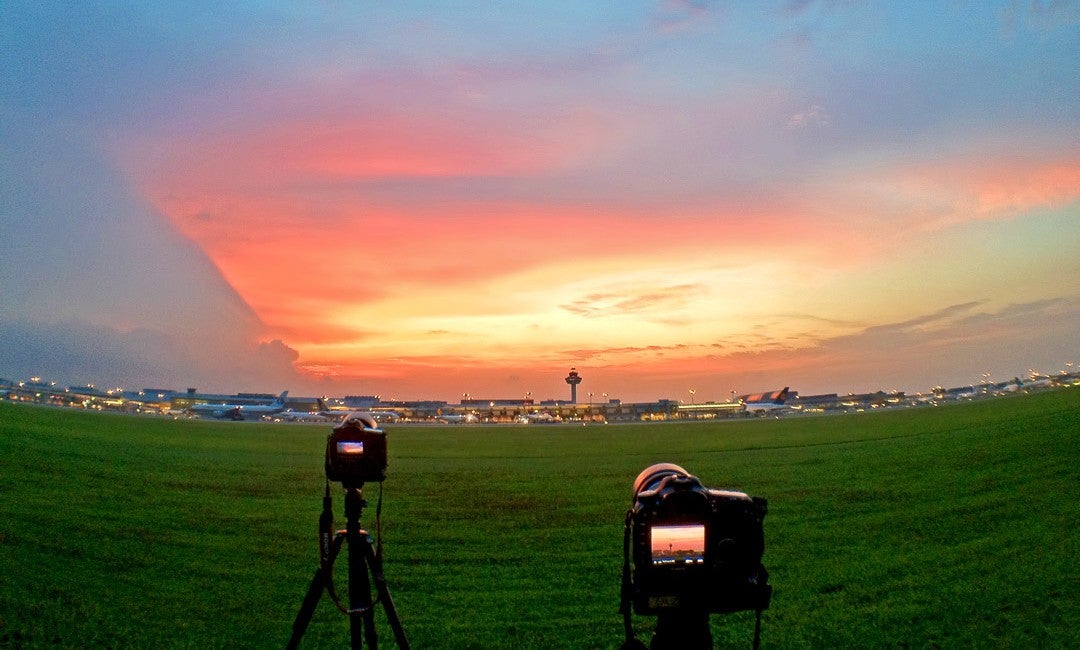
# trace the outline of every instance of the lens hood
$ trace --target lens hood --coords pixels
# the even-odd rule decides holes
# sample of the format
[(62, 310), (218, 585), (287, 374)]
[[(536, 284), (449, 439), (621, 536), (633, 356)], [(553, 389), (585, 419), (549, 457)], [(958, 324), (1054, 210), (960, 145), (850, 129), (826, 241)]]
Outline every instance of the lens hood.
[(633, 489), (632, 498), (636, 498), (642, 491), (653, 486), (659, 481), (667, 476), (675, 476), (690, 477), (689, 473), (680, 466), (670, 463), (658, 463), (644, 469), (637, 477), (634, 482)]

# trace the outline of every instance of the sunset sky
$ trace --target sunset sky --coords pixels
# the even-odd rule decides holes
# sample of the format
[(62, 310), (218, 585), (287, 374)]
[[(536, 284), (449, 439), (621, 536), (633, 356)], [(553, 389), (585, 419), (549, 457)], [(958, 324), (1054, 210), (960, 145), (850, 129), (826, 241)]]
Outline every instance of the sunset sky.
[(654, 556), (661, 555), (674, 551), (704, 551), (705, 529), (704, 525), (684, 525), (680, 526), (654, 526), (650, 528), (651, 551)]
[(583, 376), (578, 398), (714, 400), (789, 386), (803, 393), (914, 390), (1060, 370), (1080, 355), (1080, 3), (1060, 0), (920, 3), (794, 0), (787, 2), (465, 2), (45, 3), (14, 0), (0, 6), (0, 377), (42, 376), (69, 383), (308, 394), (373, 394), (400, 399), (568, 398), (564, 376), (573, 365)]

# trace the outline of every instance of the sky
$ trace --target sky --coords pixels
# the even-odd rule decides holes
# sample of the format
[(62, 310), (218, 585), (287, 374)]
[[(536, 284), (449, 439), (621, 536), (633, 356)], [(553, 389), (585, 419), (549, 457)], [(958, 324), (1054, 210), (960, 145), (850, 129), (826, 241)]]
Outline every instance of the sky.
[(662, 555), (666, 552), (677, 551), (704, 551), (705, 526), (701, 525), (684, 525), (682, 526), (654, 526), (650, 528), (651, 550), (653, 555)]
[(579, 401), (717, 400), (789, 386), (803, 394), (926, 389), (1063, 369), (1080, 356), (1080, 3), (1063, 0), (910, 3), (807, 0), (776, 2), (237, 2), (45, 3), (8, 0), (0, 15), (0, 378), (39, 376), (69, 384), (329, 395), (381, 395), (384, 399), (569, 398), (564, 378), (572, 366), (580, 372)]

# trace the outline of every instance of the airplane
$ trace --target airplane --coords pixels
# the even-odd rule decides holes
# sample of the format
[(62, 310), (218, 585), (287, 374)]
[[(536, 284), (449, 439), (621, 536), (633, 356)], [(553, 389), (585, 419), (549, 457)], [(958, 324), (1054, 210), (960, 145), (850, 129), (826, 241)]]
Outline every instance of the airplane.
[(323, 423), (332, 421), (330, 417), (321, 412), (295, 411), (291, 409), (272, 414), (264, 415), (261, 417), (265, 420), (280, 422), (308, 422)]
[(440, 415), (437, 417), (437, 421), (447, 423), (473, 423), (478, 422), (478, 418), (476, 414), (470, 413), (463, 415)]
[(287, 390), (277, 397), (272, 404), (266, 405), (252, 404), (248, 405), (232, 404), (194, 404), (187, 409), (189, 413), (203, 417), (212, 417), (218, 419), (226, 419), (239, 421), (246, 419), (258, 419), (263, 416), (276, 414), (285, 410), (285, 400), (288, 394)]
[(381, 410), (373, 410), (371, 413), (376, 422), (389, 422), (391, 423), (396, 422), (402, 418), (401, 414), (395, 411)]
[(784, 387), (782, 390), (765, 393), (741, 396), (740, 399), (743, 403), (743, 412), (749, 415), (765, 415), (773, 411), (792, 408), (786, 402), (788, 395), (789, 387)]
[(545, 412), (541, 412), (537, 413), (531, 413), (519, 415), (515, 421), (521, 424), (552, 424), (557, 422), (556, 418), (549, 413)]

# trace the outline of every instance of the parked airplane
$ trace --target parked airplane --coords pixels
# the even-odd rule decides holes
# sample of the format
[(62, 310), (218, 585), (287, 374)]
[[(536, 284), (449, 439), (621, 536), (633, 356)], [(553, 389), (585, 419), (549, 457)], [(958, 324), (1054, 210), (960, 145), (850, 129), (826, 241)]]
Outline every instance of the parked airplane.
[(474, 423), (479, 421), (478, 416), (475, 414), (470, 413), (463, 415), (440, 415), (437, 417), (437, 421), (448, 423)]
[(330, 417), (320, 412), (294, 411), (290, 409), (287, 410), (262, 416), (262, 419), (279, 422), (308, 422), (323, 423), (332, 421)]
[(552, 424), (557, 422), (556, 418), (549, 413), (545, 412), (538, 413), (530, 413), (517, 416), (515, 422), (522, 424)]
[(786, 402), (788, 395), (789, 387), (784, 387), (782, 390), (765, 393), (741, 396), (740, 399), (743, 403), (743, 412), (747, 414), (756, 415), (764, 415), (770, 412), (782, 409), (787, 409), (792, 408)]
[(240, 420), (249, 419), (258, 419), (264, 416), (279, 413), (285, 410), (285, 400), (289, 391), (283, 391), (272, 404), (266, 405), (250, 404), (246, 405), (236, 404), (196, 404), (189, 407), (188, 412), (203, 417), (212, 417), (218, 419)]
[(219, 404), (196, 404), (186, 409), (187, 414), (197, 417), (211, 417), (217, 419), (235, 420), (239, 421), (244, 419), (239, 405)]
[(374, 410), (370, 412), (375, 422), (389, 422), (391, 423), (396, 422), (402, 418), (401, 414), (395, 411), (383, 410)]

